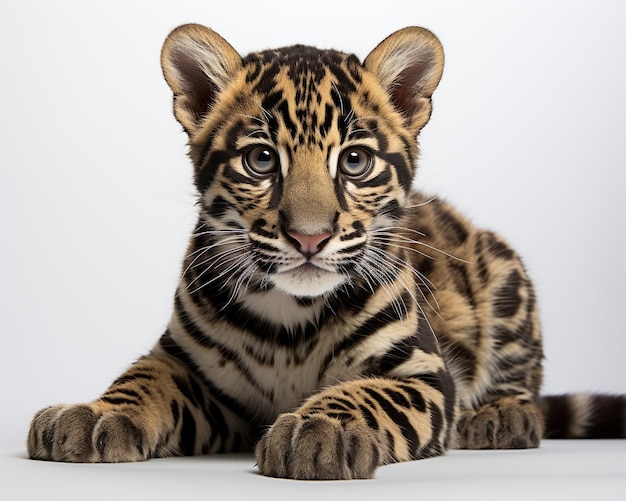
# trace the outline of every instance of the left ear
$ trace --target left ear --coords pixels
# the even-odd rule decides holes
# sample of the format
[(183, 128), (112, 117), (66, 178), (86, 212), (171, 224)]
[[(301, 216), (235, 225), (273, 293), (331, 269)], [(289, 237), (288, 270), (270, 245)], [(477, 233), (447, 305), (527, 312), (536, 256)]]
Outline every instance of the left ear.
[(430, 118), (431, 108), (431, 97), (441, 79), (444, 63), (444, 53), (441, 43), (435, 35), (426, 29), (417, 27), (407, 27), (392, 34), (380, 43), (367, 57), (364, 62), (364, 67), (377, 76), (379, 81), (389, 96), (394, 106), (404, 117), (405, 124), (417, 134)]
[(174, 95), (174, 115), (191, 137), (200, 129), (205, 118), (221, 94), (242, 68), (242, 58), (229, 43), (213, 30), (198, 24), (187, 24), (177, 28), (170, 33), (164, 43), (161, 54), (161, 62), (164, 76)]

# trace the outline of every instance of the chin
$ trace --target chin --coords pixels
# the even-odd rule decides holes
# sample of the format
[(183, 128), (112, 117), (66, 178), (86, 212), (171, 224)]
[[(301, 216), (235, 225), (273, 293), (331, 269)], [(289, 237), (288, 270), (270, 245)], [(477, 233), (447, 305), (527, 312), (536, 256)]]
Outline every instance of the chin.
[(313, 265), (306, 264), (292, 270), (271, 275), (270, 280), (276, 288), (292, 296), (312, 298), (322, 296), (333, 291), (342, 284), (346, 282), (346, 278), (342, 275), (338, 273), (324, 270)]

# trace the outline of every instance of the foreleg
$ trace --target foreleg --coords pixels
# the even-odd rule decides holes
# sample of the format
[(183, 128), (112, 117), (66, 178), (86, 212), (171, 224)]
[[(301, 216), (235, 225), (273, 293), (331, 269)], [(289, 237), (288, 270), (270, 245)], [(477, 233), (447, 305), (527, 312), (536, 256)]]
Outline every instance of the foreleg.
[(439, 455), (447, 449), (453, 417), (454, 398), (441, 391), (450, 382), (448, 373), (440, 370), (440, 374), (404, 379), (370, 378), (343, 383), (325, 390), (313, 396), (301, 407), (294, 412), (281, 415), (259, 442), (256, 451), (260, 471), (263, 475), (301, 479), (335, 479), (372, 478), (378, 465)]
[(141, 359), (113, 383), (100, 398), (90, 403), (52, 406), (39, 411), (32, 420), (28, 441), (28, 454), (35, 459), (74, 462), (120, 462), (139, 461), (158, 456), (185, 455), (213, 452), (219, 450), (231, 451), (244, 447), (247, 440), (244, 423), (229, 409), (211, 396), (198, 378), (176, 359), (166, 356), (150, 355)]

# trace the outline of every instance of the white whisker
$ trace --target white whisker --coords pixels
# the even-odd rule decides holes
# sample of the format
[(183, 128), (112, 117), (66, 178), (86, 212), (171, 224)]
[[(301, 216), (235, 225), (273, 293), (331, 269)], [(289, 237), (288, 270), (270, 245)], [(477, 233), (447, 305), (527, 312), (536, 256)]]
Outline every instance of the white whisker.
[[(234, 247), (231, 247), (216, 254), (212, 254), (206, 259), (193, 265), (193, 268), (197, 268), (205, 265), (210, 262), (212, 263), (207, 267), (208, 269), (215, 268), (219, 267), (220, 263), (220, 259), (234, 253), (238, 253), (248, 245), (245, 244)], [(197, 256), (196, 261), (197, 259), (202, 256)]]
[[(412, 291), (420, 288), (416, 287), (411, 287), (405, 283), (405, 282), (402, 278), (398, 277), (397, 280), (402, 286), (409, 294), (414, 303), (418, 309), (420, 313), (420, 318), (425, 321), (431, 333), (434, 337), (437, 342), (437, 338), (435, 332), (422, 306), (415, 296)], [(383, 264), (384, 265), (389, 266), (389, 262), (387, 262), (383, 257), (379, 257)], [(426, 302), (435, 313), (439, 316), (439, 314), (425, 298)], [(415, 271), (411, 266), (405, 263), (406, 269)], [(385, 253), (386, 251), (376, 248), (379, 251)], [(420, 289), (423, 298), (424, 297), (423, 293)], [(404, 262), (399, 258), (400, 262)]]
[(240, 116), (245, 118), (249, 118), (253, 120), (262, 124), (263, 125), (267, 125), (266, 121), (265, 121), (258, 117), (251, 115), (249, 115), (238, 113), (235, 115)]
[(273, 115), (270, 111), (266, 109), (262, 106), (260, 106), (262, 112), (267, 121), (268, 121), (274, 118)]
[[(231, 274), (227, 279), (223, 280), (219, 290), (223, 290), (236, 272), (240, 271), (242, 265), (250, 258), (249, 253), (245, 253), (243, 254), (238, 254), (227, 259), (221, 262), (220, 265), (228, 265), (224, 270), (192, 291), (190, 291), (190, 294), (194, 294), (203, 288), (221, 279), (225, 276)], [(200, 273), (194, 280), (188, 284), (188, 287), (198, 280), (203, 274), (207, 272), (209, 268)]]
[(341, 94), (338, 89), (336, 84), (333, 80), (331, 83), (334, 90), (338, 97), (340, 106), (340, 115), (342, 116), (344, 115), (344, 111), (343, 100)]
[(400, 321), (408, 315), (408, 309), (402, 297), (402, 293), (394, 280), (398, 278), (393, 276), (389, 270), (388, 263), (380, 260), (375, 256), (366, 255), (366, 262), (371, 265), (367, 270), (377, 282), (385, 291), (390, 300), (395, 313)]
[(238, 297), (243, 285), (243, 282), (247, 280), (246, 288), (253, 276), (256, 268), (254, 265), (254, 258), (250, 254), (246, 259), (240, 263), (227, 280), (225, 280), (225, 284), (231, 281), (235, 275), (239, 272), (239, 276), (235, 282), (234, 287), (233, 285), (229, 299), (223, 306), (222, 310), (226, 308)]
[[(190, 269), (200, 266), (216, 256), (214, 256), (199, 263), (196, 262), (203, 257), (208, 252), (221, 246), (238, 243), (240, 248), (244, 247), (247, 243), (247, 239), (245, 239), (243, 235), (234, 235), (236, 236), (221, 239), (210, 245), (204, 246), (188, 254), (186, 259), (193, 258), (186, 267), (182, 273), (179, 282), (179, 287), (185, 277)], [(202, 233), (205, 234), (212, 233), (213, 229)], [(196, 279), (200, 277), (196, 277)]]
[(418, 208), (429, 204), (437, 200), (437, 197), (433, 197), (428, 200), (424, 202), (416, 204), (406, 206), (407, 209), (414, 208)]
[[(373, 234), (384, 236), (390, 236), (397, 239), (403, 239), (404, 242), (423, 246), (429, 249), (465, 264), (471, 264), (470, 262), (424, 242), (410, 238), (397, 232), (389, 231), (387, 230), (399, 230), (417, 234), (421, 236), (425, 236), (422, 232), (408, 228), (400, 227), (386, 227), (378, 229), (372, 231)], [(406, 249), (431, 258), (433, 257), (426, 255), (418, 250), (411, 247), (406, 247)]]
[[(430, 287), (426, 282), (427, 281), (436, 289), (435, 285), (421, 273), (407, 262), (399, 257), (394, 255), (383, 249), (376, 247), (371, 247), (369, 251), (377, 253), (381, 256), (380, 259), (384, 261), (391, 262), (398, 268), (404, 268), (411, 272), (419, 281), (419, 283), (415, 283), (415, 288), (418, 290), (425, 302), (436, 315), (440, 317), (440, 307), (435, 295)], [(435, 304), (434, 307), (419, 286), (421, 284), (425, 287), (432, 298), (433, 298)]]

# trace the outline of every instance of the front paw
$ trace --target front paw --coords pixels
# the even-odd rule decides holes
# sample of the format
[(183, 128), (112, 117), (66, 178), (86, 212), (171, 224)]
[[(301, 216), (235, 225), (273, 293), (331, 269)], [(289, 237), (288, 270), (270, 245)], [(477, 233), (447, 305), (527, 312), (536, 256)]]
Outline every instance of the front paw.
[(343, 423), (337, 419), (318, 414), (306, 416), (293, 413), (281, 415), (262, 438), (256, 448), (256, 455), (260, 472), (267, 476), (300, 479), (347, 479), (372, 478), (379, 463), (380, 453), (375, 435), (365, 423), (354, 421)]
[(28, 440), (28, 453), (31, 458), (67, 462), (133, 462), (147, 459), (144, 444), (144, 434), (129, 416), (115, 411), (103, 412), (94, 406), (86, 404), (77, 405), (59, 405), (46, 408), (38, 412), (32, 420)]

